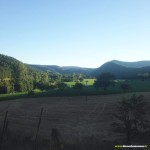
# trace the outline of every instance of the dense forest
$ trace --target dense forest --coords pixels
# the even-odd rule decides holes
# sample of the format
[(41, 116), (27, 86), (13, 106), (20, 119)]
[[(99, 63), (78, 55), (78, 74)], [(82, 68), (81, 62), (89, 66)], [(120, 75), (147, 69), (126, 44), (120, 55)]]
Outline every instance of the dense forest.
[(82, 74), (76, 74), (74, 73), (69, 75), (69, 74), (62, 74), (54, 72), (49, 70), (45, 71), (43, 71), (36, 69), (31, 66), (25, 64), (21, 62), (14, 58), (0, 54), (0, 94), (10, 93), (17, 92), (29, 92), (29, 94), (32, 90), (37, 88), (43, 90), (47, 90), (54, 87), (55, 86), (61, 82), (66, 82), (78, 80), (83, 80), (84, 75)]
[(150, 61), (146, 61), (130, 62), (126, 62), (114, 60), (107, 62), (100, 66), (101, 67), (95, 68), (85, 68), (77, 67), (73, 66), (63, 67), (52, 65), (27, 65), (37, 70), (41, 71), (45, 71), (50, 70), (53, 72), (64, 75), (67, 74), (83, 74), (87, 76), (89, 78), (95, 78), (99, 75), (105, 72), (109, 72), (114, 75), (117, 79), (132, 79), (139, 78), (138, 75), (139, 74), (143, 74), (147, 73), (150, 74)]
[(19, 92), (26, 91), (30, 91), (37, 86), (37, 83), (46, 83), (48, 80), (48, 74), (46, 73), (35, 70), (28, 67), (26, 65), (19, 61), (11, 57), (3, 55), (0, 55), (0, 92), (3, 93), (9, 93), (15, 91)]
[[(33, 65), (25, 64), (21, 62), (14, 58), (4, 55), (0, 54), (0, 94), (10, 93), (17, 92), (25, 92), (32, 93), (34, 89), (39, 89), (42, 91), (46, 90), (47, 91), (49, 90), (58, 88), (59, 89), (65, 88), (66, 86), (64, 82), (74, 82), (78, 83), (83, 81), (83, 79), (88, 78), (96, 78), (100, 75), (106, 72), (108, 72), (114, 75), (115, 79), (140, 79), (144, 80), (148, 78), (149, 78), (150, 71), (150, 67), (147, 60), (147, 62), (136, 62), (143, 67), (139, 68), (132, 68), (133, 64), (135, 67), (136, 63), (134, 62), (134, 64), (130, 63), (126, 63), (117, 61), (117, 63), (113, 61), (108, 62), (102, 65), (101, 67), (93, 69), (88, 68), (84, 68), (72, 66), (65, 67), (40, 65)], [(77, 87), (82, 85), (77, 85)], [(127, 65), (129, 66), (124, 66)]]

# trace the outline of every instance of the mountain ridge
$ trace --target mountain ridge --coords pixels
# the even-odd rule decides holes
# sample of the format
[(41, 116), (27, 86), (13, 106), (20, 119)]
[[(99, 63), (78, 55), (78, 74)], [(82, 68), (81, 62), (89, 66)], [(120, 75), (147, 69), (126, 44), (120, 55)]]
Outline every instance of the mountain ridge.
[[(141, 73), (149, 73), (150, 75), (150, 64), (148, 67), (147, 65), (143, 67), (136, 67), (134, 68), (129, 66), (125, 66), (121, 64), (115, 63), (114, 61), (110, 61), (105, 63), (104, 64), (96, 69), (95, 70), (93, 73), (94, 76), (98, 76), (100, 74), (104, 72), (109, 72), (115, 75), (116, 78), (125, 79), (133, 78), (137, 78), (138, 74)], [(141, 61), (142, 63), (143, 66), (143, 61)], [(129, 63), (130, 65), (130, 62)]]
[[(109, 72), (113, 74), (118, 78), (130, 78), (134, 76), (134, 77), (139, 73), (143, 73), (145, 72), (150, 73), (150, 61), (146, 60), (143, 61), (129, 62), (117, 60), (112, 60), (105, 63), (99, 67), (97, 68), (89, 68), (74, 66), (67, 66), (49, 65), (42, 65), (26, 64), (12, 57), (5, 55), (1, 55), (0, 53), (1, 56), (1, 60), (4, 56), (6, 58), (2, 60), (1, 61), (1, 65), (8, 59), (11, 67), (11, 61), (9, 60), (14, 60), (19, 62), (17, 63), (21, 63), (29, 68), (44, 72), (53, 72), (61, 74), (74, 74), (72, 73), (81, 74), (85, 74), (85, 75), (94, 77), (104, 72)], [(3, 66), (3, 71), (1, 68), (1, 75), (3, 72), (4, 68), (9, 71), (8, 67)], [(6, 73), (10, 76), (10, 73)]]
[(150, 61), (148, 60), (137, 61), (131, 62), (116, 60), (112, 60), (109, 62), (112, 62), (126, 67), (133, 68), (140, 68), (150, 66)]

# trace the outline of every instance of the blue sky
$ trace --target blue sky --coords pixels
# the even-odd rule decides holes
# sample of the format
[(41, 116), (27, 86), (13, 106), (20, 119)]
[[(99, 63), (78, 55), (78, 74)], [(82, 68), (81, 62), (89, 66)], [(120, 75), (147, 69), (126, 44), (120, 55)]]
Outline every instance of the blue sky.
[(0, 53), (14, 57), (25, 63), (70, 66), (92, 67), (93, 68), (98, 67), (108, 61), (115, 59), (127, 61), (150, 60), (150, 0), (0, 0)]

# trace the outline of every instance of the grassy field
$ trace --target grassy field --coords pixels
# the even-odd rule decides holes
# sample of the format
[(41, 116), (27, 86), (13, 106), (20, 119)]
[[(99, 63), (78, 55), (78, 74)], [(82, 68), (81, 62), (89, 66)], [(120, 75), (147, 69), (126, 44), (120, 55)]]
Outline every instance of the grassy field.
[[(47, 92), (42, 92), (36, 89), (34, 95), (29, 95), (26, 93), (2, 94), (0, 96), (0, 126), (2, 129), (5, 112), (8, 111), (8, 131), (5, 136), (6, 144), (2, 149), (8, 150), (30, 150), (34, 149), (33, 145), (41, 108), (43, 107), (44, 109), (41, 126), (40, 125), (39, 140), (40, 150), (45, 150), (49, 149), (49, 142), (51, 138), (51, 132), (52, 128), (56, 128), (60, 132), (61, 136), (61, 140), (67, 142), (65, 150), (74, 150), (74, 146), (78, 150), (92, 150), (90, 149), (99, 150), (104, 150), (108, 149), (110, 150), (114, 150), (113, 146), (116, 144), (124, 144), (125, 135), (116, 133), (114, 133), (112, 128), (111, 123), (116, 121), (113, 115), (116, 109), (115, 106), (116, 102), (122, 99), (122, 97), (130, 97), (133, 93), (142, 94), (146, 97), (145, 98), (149, 103), (146, 108), (147, 114), (149, 121), (150, 111), (150, 80), (143, 81), (139, 80), (131, 80), (125, 81), (130, 85), (132, 89), (127, 91), (123, 91), (119, 86), (121, 81), (116, 81), (116, 87), (109, 87), (107, 90), (101, 89), (96, 90), (92, 85), (95, 81), (92, 79), (85, 79), (83, 82), (84, 86), (88, 80), (87, 85), (81, 90), (77, 90), (70, 88), (65, 89), (64, 91), (56, 90), (51, 90)], [(133, 137), (134, 144), (150, 144), (147, 138), (140, 138), (140, 140), (135, 140)], [(26, 147), (23, 149), (22, 148), (24, 144), (22, 143), (26, 143)], [(75, 83), (69, 82), (68, 85), (72, 85)], [(148, 133), (147, 137), (150, 137)], [(8, 144), (11, 147), (7, 147)], [(68, 147), (69, 144), (71, 148)]]
[(131, 89), (126, 91), (123, 91), (120, 87), (120, 83), (124, 81), (120, 80), (116, 81), (116, 86), (114, 87), (108, 87), (107, 91), (101, 88), (97, 90), (93, 87), (94, 79), (86, 79), (83, 81), (83, 85), (86, 85), (86, 81), (88, 81), (87, 84), (87, 86), (84, 86), (83, 89), (79, 90), (70, 88), (71, 87), (76, 83), (74, 82), (67, 82), (68, 88), (63, 91), (62, 91), (55, 89), (51, 89), (53, 90), (43, 92), (39, 90), (38, 89), (34, 90), (34, 95), (28, 95), (28, 93), (26, 92), (14, 93), (13, 95), (11, 94), (0, 94), (0, 100), (4, 100), (20, 98), (26, 97), (24, 98), (31, 97), (42, 97), (51, 96), (49, 97), (56, 96), (74, 96), (97, 95), (118, 94), (116, 93), (138, 92), (149, 92), (150, 90), (150, 80), (140, 81), (142, 80), (130, 80), (126, 81), (131, 87)]
[[(82, 82), (82, 84), (86, 86), (86, 80), (87, 82), (87, 86), (92, 86), (94, 84), (94, 80), (96, 79), (84, 79)], [(65, 82), (69, 87), (75, 85), (76, 82)]]
[[(5, 113), (8, 109), (8, 117), (9, 125), (8, 127), (11, 131), (19, 133), (22, 135), (30, 135), (30, 138), (34, 137), (38, 122), (41, 108), (42, 106), (44, 109), (40, 128), (39, 137), (44, 138), (50, 139), (51, 135), (51, 128), (57, 128), (60, 132), (62, 140), (66, 140), (70, 143), (76, 139), (81, 140), (92, 137), (94, 138), (96, 137), (102, 141), (116, 141), (124, 138), (124, 135), (119, 134), (113, 132), (111, 124), (116, 119), (112, 117), (115, 110), (115, 103), (125, 97), (127, 98), (131, 96), (132, 93), (129, 94), (104, 95), (98, 96), (88, 96), (86, 100), (86, 96), (66, 97), (52, 97), (34, 98), (26, 99), (26, 98), (10, 101), (4, 101), (0, 102), (0, 125), (2, 128)], [(150, 92), (143, 93), (137, 93), (137, 95), (142, 94), (144, 95), (146, 100), (150, 102)], [(150, 105), (149, 103), (146, 110), (149, 116), (150, 114)]]

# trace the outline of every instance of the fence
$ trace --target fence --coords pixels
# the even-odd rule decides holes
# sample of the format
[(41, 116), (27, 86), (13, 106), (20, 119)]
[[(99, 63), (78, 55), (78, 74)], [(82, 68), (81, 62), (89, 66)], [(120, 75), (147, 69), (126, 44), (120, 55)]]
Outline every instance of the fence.
[[(51, 138), (48, 140), (43, 141), (41, 140), (39, 135), (41, 123), (45, 119), (42, 117), (49, 117), (45, 115), (43, 115), (44, 108), (41, 108), (39, 115), (35, 116), (30, 116), (22, 114), (15, 115), (13, 114), (9, 114), (9, 112), (7, 110), (5, 113), (1, 113), (0, 117), (2, 122), (1, 126), (0, 143), (0, 150), (18, 150), (16, 149), (20, 150), (24, 149), (27, 150), (27, 148), (23, 147), (26, 144), (23, 144), (25, 140), (25, 142), (29, 142), (28, 147), (28, 149), (32, 150), (73, 150), (80, 150), (79, 146), (81, 147), (85, 147), (83, 143), (82, 146), (78, 139), (73, 138), (73, 136), (70, 136), (69, 138), (69, 142), (63, 141), (60, 137), (60, 133), (58, 129), (56, 128), (52, 128), (51, 131)], [(35, 130), (34, 131), (32, 137), (27, 137), (22, 140), (18, 138), (21, 138), (20, 133), (17, 134), (18, 137), (16, 137), (13, 134), (11, 140), (13, 139), (14, 144), (10, 144), (9, 140), (6, 138), (9, 127), (11, 127), (12, 123), (15, 120), (22, 119), (31, 120), (36, 123), (34, 124), (35, 125), (31, 128)], [(28, 139), (26, 138), (30, 138), (30, 141)], [(8, 134), (9, 137), (11, 135), (9, 134)], [(15, 139), (15, 137), (16, 138), (16, 142)], [(10, 145), (10, 146), (8, 145), (9, 143)], [(18, 148), (17, 146), (18, 144)], [(22, 142), (22, 145), (21, 144)]]

